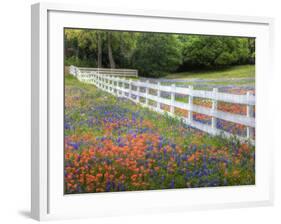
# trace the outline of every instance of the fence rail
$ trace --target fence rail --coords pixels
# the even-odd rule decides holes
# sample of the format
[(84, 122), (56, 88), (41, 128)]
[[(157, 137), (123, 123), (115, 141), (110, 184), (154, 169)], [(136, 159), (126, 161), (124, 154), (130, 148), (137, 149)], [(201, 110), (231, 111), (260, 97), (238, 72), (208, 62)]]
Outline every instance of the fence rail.
[[(228, 137), (233, 136), (234, 135), (230, 133), (217, 128), (217, 119), (221, 119), (230, 122), (243, 125), (247, 127), (247, 133), (246, 137), (236, 136), (242, 140), (249, 140), (254, 143), (254, 136), (255, 120), (254, 116), (255, 96), (249, 92), (245, 95), (240, 95), (218, 92), (218, 88), (214, 88), (213, 91), (195, 90), (192, 85), (187, 88), (175, 86), (175, 83), (169, 86), (165, 85), (161, 85), (161, 82), (154, 83), (150, 83), (149, 80), (135, 80), (123, 78), (107, 73), (101, 73), (93, 69), (86, 70), (71, 66), (70, 73), (78, 78), (80, 81), (93, 84), (97, 87), (114, 95), (124, 97), (160, 113), (166, 113), (171, 116), (178, 117), (175, 113), (175, 108), (179, 108), (188, 111), (188, 117), (179, 117), (187, 124), (193, 127), (213, 135), (223, 134)], [(217, 108), (218, 101), (230, 103), (247, 105), (247, 115), (241, 115), (222, 111)], [(211, 125), (204, 124), (194, 120), (193, 116), (193, 112), (206, 115), (211, 117)], [(212, 107), (210, 108), (194, 104), (193, 101), (194, 97), (204, 98), (212, 101)], [(188, 99), (188, 103), (176, 101), (176, 94), (186, 95)], [(161, 92), (167, 92), (171, 95), (169, 99), (161, 97)], [(170, 111), (168, 111), (161, 109), (161, 104), (164, 104), (170, 107)], [(149, 100), (156, 102), (156, 106), (150, 105)], [(157, 95), (150, 94), (148, 90), (154, 90)], [(140, 101), (142, 97), (144, 102)], [(145, 91), (141, 91), (142, 87)]]
[[(138, 77), (138, 70), (130, 69), (117, 69), (99, 68), (93, 68), (79, 67), (79, 71), (85, 74), (87, 73), (91, 74), (92, 72), (96, 72), (97, 74), (106, 75), (130, 77)], [(70, 66), (69, 70), (71, 74), (75, 74), (78, 72), (77, 67), (73, 66)]]

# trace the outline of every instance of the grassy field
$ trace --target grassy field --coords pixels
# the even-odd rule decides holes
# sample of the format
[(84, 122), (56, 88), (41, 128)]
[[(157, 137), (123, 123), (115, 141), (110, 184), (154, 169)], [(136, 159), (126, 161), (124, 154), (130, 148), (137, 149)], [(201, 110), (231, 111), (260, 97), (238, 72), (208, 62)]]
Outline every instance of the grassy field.
[(174, 188), (203, 187), (255, 184), (255, 160), (254, 147), (236, 140), (223, 138), (219, 136), (213, 137), (209, 135), (188, 127), (178, 119), (156, 113), (142, 107), (124, 98), (116, 97), (98, 89), (94, 85), (84, 84), (71, 76), (65, 76), (65, 83), (65, 164), (64, 174), (65, 180), (65, 193), (69, 194), (74, 193), (105, 192), (113, 191), (146, 190)]
[(234, 66), (227, 68), (212, 70), (199, 70), (187, 72), (175, 73), (170, 74), (164, 77), (164, 78), (169, 79), (217, 79), (238, 78), (254, 78), (255, 76), (255, 65), (243, 65), (239, 66)]

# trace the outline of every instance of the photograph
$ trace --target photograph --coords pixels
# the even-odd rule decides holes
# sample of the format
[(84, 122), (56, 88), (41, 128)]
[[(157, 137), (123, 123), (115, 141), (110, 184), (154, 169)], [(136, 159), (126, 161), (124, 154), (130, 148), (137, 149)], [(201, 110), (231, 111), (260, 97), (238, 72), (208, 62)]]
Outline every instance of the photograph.
[(211, 187), (222, 187), (255, 185), (255, 41), (255, 37), (226, 36), (182, 33), (140, 32), (135, 31), (88, 29), (65, 27), (63, 35), (64, 47), (64, 123), (64, 168), (63, 172), (64, 182), (64, 194), (140, 191)]

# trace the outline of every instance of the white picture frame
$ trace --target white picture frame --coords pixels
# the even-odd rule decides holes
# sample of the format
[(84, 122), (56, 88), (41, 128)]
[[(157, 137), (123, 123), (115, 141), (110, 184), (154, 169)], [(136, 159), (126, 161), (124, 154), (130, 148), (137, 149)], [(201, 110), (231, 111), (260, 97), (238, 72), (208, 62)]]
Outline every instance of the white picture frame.
[[(137, 213), (146, 213), (184, 211), (194, 209), (259, 206), (269, 205), (273, 204), (273, 161), (272, 142), (270, 132), (270, 110), (267, 106), (271, 82), (270, 78), (273, 74), (271, 63), (273, 56), (273, 28), (274, 20), (270, 18), (208, 14), (185, 12), (177, 12), (113, 9), (99, 9), (89, 6), (40, 3), (32, 5), (32, 105), (32, 164), (31, 175), (32, 179), (31, 188), (31, 214), (34, 219), (41, 220), (122, 215)], [(62, 33), (64, 27), (89, 28), (165, 32), (244, 36), (257, 37), (256, 50), (257, 57), (256, 62), (257, 114), (256, 133), (256, 186), (243, 186), (191, 189), (186, 189), (132, 192), (73, 195), (63, 195), (62, 183), (63, 179), (61, 173), (63, 156), (62, 133), (63, 125), (61, 127), (63, 107), (62, 101), (63, 85), (63, 38)]]

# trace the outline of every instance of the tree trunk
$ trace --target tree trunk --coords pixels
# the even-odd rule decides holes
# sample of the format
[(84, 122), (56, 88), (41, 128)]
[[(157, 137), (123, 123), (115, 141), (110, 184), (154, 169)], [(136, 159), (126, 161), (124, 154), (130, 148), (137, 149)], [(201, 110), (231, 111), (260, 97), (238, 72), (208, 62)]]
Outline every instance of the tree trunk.
[(107, 36), (108, 36), (108, 55), (110, 66), (110, 68), (115, 68), (115, 62), (113, 56), (111, 44), (111, 33), (109, 32)]
[(79, 48), (78, 41), (75, 47), (74, 46), (75, 50), (75, 53), (76, 61), (80, 60), (79, 59)]
[(98, 58), (97, 60), (98, 62), (98, 68), (101, 68), (102, 66), (102, 43), (101, 34), (99, 33), (97, 34), (98, 44), (98, 56), (97, 54)]
[(75, 60), (76, 58), (75, 62), (76, 60), (75, 64), (76, 62), (76, 66), (79, 66), (79, 47), (77, 47), (76, 51), (76, 55)]

